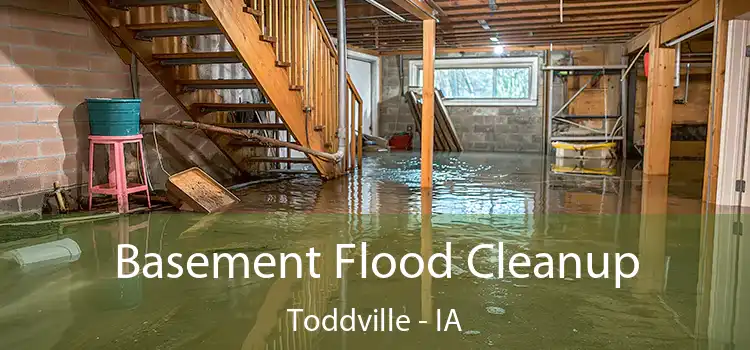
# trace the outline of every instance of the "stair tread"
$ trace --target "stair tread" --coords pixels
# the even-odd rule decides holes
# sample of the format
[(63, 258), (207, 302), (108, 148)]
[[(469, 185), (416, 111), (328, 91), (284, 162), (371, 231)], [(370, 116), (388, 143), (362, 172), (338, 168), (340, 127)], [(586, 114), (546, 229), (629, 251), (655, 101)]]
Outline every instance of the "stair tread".
[(251, 88), (257, 88), (257, 84), (255, 80), (251, 79), (200, 79), (198, 80), (177, 80), (176, 83), (184, 87), (193, 88), (215, 89), (228, 88), (244, 89)]
[(180, 28), (216, 28), (217, 26), (213, 20), (200, 20), (196, 21), (180, 21), (170, 22), (152, 23), (130, 24), (126, 26), (128, 29), (136, 31), (151, 30), (169, 29)]
[(219, 52), (200, 52), (176, 53), (154, 54), (152, 57), (163, 65), (179, 65), (202, 64), (224, 64), (239, 63), (242, 61), (235, 51), (221, 51)]
[(233, 51), (218, 51), (214, 52), (198, 52), (176, 53), (158, 53), (151, 55), (155, 59), (166, 59), (189, 58), (231, 58), (238, 57), (237, 53)]
[(201, 109), (205, 110), (226, 111), (240, 111), (261, 110), (274, 111), (273, 107), (269, 104), (265, 104), (233, 103), (195, 103), (191, 106)]
[(202, 0), (114, 0), (112, 4), (116, 7), (143, 7), (158, 6), (167, 5), (200, 4)]
[(199, 35), (214, 35), (223, 34), (220, 29), (213, 20), (201, 20), (197, 21), (187, 21), (173, 22), (136, 24), (126, 25), (126, 28), (136, 33), (136, 39), (146, 39), (156, 37), (194, 36)]
[(268, 162), (289, 163), (311, 163), (310, 159), (306, 158), (298, 157), (250, 157), (245, 159), (249, 161), (258, 162)]

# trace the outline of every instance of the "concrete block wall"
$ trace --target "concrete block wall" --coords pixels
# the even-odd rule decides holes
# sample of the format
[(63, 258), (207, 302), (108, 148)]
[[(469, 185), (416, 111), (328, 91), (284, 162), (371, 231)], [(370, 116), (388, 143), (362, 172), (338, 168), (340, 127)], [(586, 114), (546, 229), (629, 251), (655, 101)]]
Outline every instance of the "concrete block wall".
[[(465, 150), (470, 151), (505, 152), (542, 152), (544, 145), (544, 109), (542, 105), (543, 84), (544, 80), (543, 71), (539, 71), (538, 105), (533, 107), (491, 106), (447, 106), (448, 111)], [(410, 126), (414, 131), (413, 118), (405, 98), (401, 93), (401, 85), (405, 90), (408, 85), (408, 66), (410, 60), (420, 60), (421, 56), (404, 56), (401, 75), (399, 72), (399, 56), (385, 56), (381, 58), (382, 70), (382, 91), (380, 107), (380, 137), (387, 137), (398, 132), (405, 132)], [(489, 53), (467, 53), (463, 54), (438, 54), (436, 58), (485, 57), (496, 57)], [(543, 51), (512, 51), (504, 55), (513, 57), (528, 56), (542, 57)], [(419, 148), (419, 134), (414, 139), (414, 147)], [(544, 60), (540, 59), (540, 67)]]
[[(122, 62), (83, 11), (76, 1), (32, 1), (15, 1), (12, 6), (0, 6), (0, 213), (37, 210), (41, 207), (45, 194), (50, 192), (55, 181), (59, 181), (63, 186), (84, 187), (88, 180), (88, 120), (84, 100), (91, 97), (132, 97), (128, 66)], [(220, 169), (209, 173), (220, 179), (235, 174), (236, 170), (221, 152), (202, 134), (190, 134), (159, 130), (165, 140), (159, 145), (170, 150), (165, 153), (172, 172), (194, 165)], [(145, 117), (189, 118), (147, 72), (141, 76), (141, 95), (143, 99), (143, 113)], [(155, 170), (156, 157), (147, 145), (147, 153), (151, 169)], [(77, 191), (75, 195), (83, 195), (83, 191)], [(106, 159), (97, 162), (105, 164)]]

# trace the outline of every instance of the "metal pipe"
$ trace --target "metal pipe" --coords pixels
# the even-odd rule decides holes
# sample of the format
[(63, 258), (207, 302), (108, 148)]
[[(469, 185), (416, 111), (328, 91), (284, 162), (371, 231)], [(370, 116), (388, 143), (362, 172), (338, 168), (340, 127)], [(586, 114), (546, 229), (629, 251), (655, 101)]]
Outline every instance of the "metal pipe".
[(681, 47), (682, 47), (681, 43), (678, 43), (676, 49), (676, 57), (675, 72), (674, 83), (674, 87), (679, 87), (681, 78), (680, 79), (681, 67)]
[(709, 29), (714, 27), (715, 23), (711, 22), (703, 26), (681, 36), (677, 38), (666, 43), (665, 46), (670, 47), (674, 46), (684, 41), (692, 38), (700, 34)]
[(683, 100), (685, 104), (686, 103), (688, 102), (689, 91), (690, 77), (690, 71), (691, 65), (689, 62), (686, 67), (686, 80), (684, 98)]
[(347, 83), (347, 57), (346, 34), (346, 15), (345, 0), (337, 0), (337, 23), (338, 45), (338, 118), (338, 134), (339, 142), (337, 154), (339, 153), (343, 155), (347, 141), (347, 132), (346, 125), (348, 88)]
[(139, 90), (140, 86), (139, 83), (138, 62), (139, 62), (135, 54), (131, 52), (131, 61), (129, 69), (130, 79), (131, 83), (132, 97), (135, 98), (139, 98), (140, 96)]

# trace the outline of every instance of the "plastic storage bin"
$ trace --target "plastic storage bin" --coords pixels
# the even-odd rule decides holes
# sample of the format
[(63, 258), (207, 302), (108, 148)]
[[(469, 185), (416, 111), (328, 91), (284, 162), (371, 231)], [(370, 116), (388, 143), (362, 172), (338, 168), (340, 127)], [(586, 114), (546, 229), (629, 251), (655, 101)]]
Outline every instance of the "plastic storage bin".
[(90, 131), (90, 135), (103, 136), (126, 136), (135, 135), (140, 133), (140, 111), (141, 99), (94, 98), (86, 99), (88, 108)]

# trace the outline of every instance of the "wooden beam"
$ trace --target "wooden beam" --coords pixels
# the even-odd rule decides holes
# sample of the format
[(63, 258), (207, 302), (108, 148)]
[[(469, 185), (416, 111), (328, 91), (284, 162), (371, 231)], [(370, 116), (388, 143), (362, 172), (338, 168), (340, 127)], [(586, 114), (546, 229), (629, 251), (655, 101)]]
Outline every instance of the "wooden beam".
[(434, 132), (434, 72), (435, 50), (435, 39), (436, 21), (431, 19), (423, 20), (423, 85), (422, 94), (423, 98), (422, 109), (422, 120), (420, 140), (421, 140), (421, 187), (424, 189), (432, 189), (432, 179)]
[[(715, 5), (714, 0), (694, 0), (689, 3), (681, 7), (661, 21), (659, 23), (662, 27), (658, 43), (663, 44), (682, 35), (686, 34), (714, 20)], [(628, 53), (633, 53), (639, 50), (646, 42), (650, 35), (650, 29), (646, 29), (630, 40), (626, 45)]]
[[(438, 54), (453, 53), (480, 53), (493, 52), (495, 47), (489, 46), (484, 47), (447, 48), (437, 48), (436, 51)], [(550, 45), (537, 45), (535, 46), (506, 46), (504, 51), (525, 51), (548, 50)], [(422, 55), (422, 50), (395, 50), (393, 51), (380, 51), (381, 56), (406, 55)], [(589, 45), (559, 45), (553, 47), (557, 50), (582, 50), (589, 47), (594, 47)]]
[(626, 50), (626, 54), (630, 54), (638, 52), (644, 46), (649, 42), (650, 36), (651, 28), (648, 28), (643, 31), (630, 40), (625, 44)]
[(750, 12), (750, 2), (746, 0), (722, 0), (723, 16), (726, 20), (730, 20), (747, 13)]
[(715, 203), (718, 183), (720, 141), (721, 129), (723, 118), (725, 75), (726, 73), (726, 55), (728, 39), (728, 26), (729, 20), (725, 16), (725, 11), (728, 0), (723, 0), (719, 9), (716, 20), (717, 25), (714, 30), (713, 66), (711, 80), (711, 89), (709, 113), (707, 129), (707, 137), (702, 200), (709, 203)]
[[(501, 37), (505, 36), (534, 37), (548, 35), (564, 36), (575, 34), (586, 34), (593, 37), (603, 33), (633, 33), (638, 31), (646, 26), (644, 23), (640, 25), (609, 26), (582, 28), (571, 27), (567, 28), (554, 28), (533, 30), (525, 29), (491, 30), (493, 31), (475, 30), (460, 30), (442, 33), (438, 33), (436, 36), (446, 38), (469, 37), (475, 36), (482, 37)], [(421, 39), (421, 33), (409, 31), (410, 32), (389, 32), (383, 33), (377, 36), (378, 40), (398, 39), (418, 37)], [(376, 39), (371, 33), (355, 33), (348, 34), (348, 38), (355, 39)]]
[[(455, 22), (466, 20), (488, 19), (499, 19), (522, 18), (557, 16), (559, 21), (559, 4), (555, 9), (545, 10), (515, 11), (500, 11), (492, 12), (487, 9), (464, 11), (447, 11), (451, 19)], [(589, 5), (571, 9), (566, 8), (563, 16), (568, 17), (588, 15), (610, 15), (614, 13), (646, 13), (663, 11), (669, 13), (679, 8), (679, 5), (669, 4), (652, 4), (632, 7), (620, 6), (616, 8), (608, 7), (600, 7), (594, 6), (595, 2)]]
[[(559, 8), (559, 1), (540, 1), (518, 0), (496, 0), (496, 2), (501, 9), (517, 9), (521, 8), (528, 9), (550, 9)], [(488, 4), (487, 0), (439, 0), (434, 2), (440, 6), (445, 8), (461, 6), (462, 7), (482, 7), (487, 8)], [(640, 1), (632, 0), (611, 0), (607, 1), (575, 0), (566, 0), (564, 4), (566, 8), (569, 6), (575, 6), (578, 4), (596, 4), (600, 3), (612, 6), (616, 6), (620, 4), (636, 3)], [(646, 0), (650, 3), (674, 3), (674, 0)]]
[(378, 51), (367, 49), (350, 44), (347, 44), (347, 49), (353, 51), (366, 54), (373, 56), (377, 56), (379, 55)]
[(680, 36), (690, 32), (714, 20), (715, 4), (714, 0), (694, 0), (685, 6), (679, 9), (673, 14), (662, 21), (661, 26), (660, 44), (663, 44)]
[[(492, 37), (498, 38), (501, 42), (505, 39), (554, 39), (562, 37), (577, 38), (583, 38), (621, 36), (626, 36), (636, 31), (638, 29), (611, 29), (613, 30), (591, 31), (562, 31), (546, 33), (535, 33), (531, 36), (528, 32), (524, 33), (491, 33), (487, 32), (483, 33), (465, 33), (437, 35), (437, 39), (441, 39), (449, 40), (454, 39), (463, 41), (465, 39), (482, 39), (488, 41)], [(394, 41), (404, 42), (401, 40), (421, 41), (421, 36), (416, 34), (404, 34), (397, 36), (381, 37), (377, 39), (381, 42), (386, 42)], [(352, 40), (369, 41), (375, 41), (376, 37), (357, 35)]]
[(430, 20), (435, 18), (435, 11), (423, 0), (393, 0), (393, 2), (411, 14), (422, 20)]
[(644, 173), (648, 175), (668, 175), (669, 171), (672, 118), (672, 112), (674, 101), (675, 49), (660, 47), (658, 42), (661, 34), (660, 25), (651, 28), (650, 43), (650, 62), (647, 89), (646, 121), (645, 138)]

